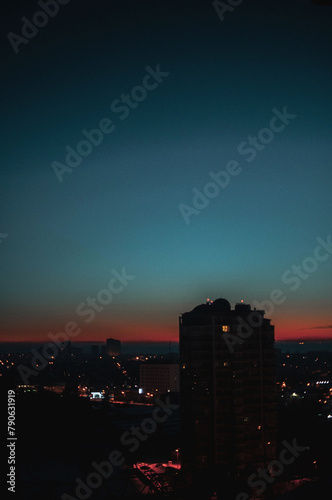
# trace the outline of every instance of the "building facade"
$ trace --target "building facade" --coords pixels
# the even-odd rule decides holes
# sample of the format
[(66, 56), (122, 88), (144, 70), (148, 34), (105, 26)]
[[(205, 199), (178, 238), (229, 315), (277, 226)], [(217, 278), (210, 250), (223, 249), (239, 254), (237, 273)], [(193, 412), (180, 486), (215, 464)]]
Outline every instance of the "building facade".
[(180, 388), (179, 385), (179, 364), (155, 364), (145, 363), (140, 365), (140, 386), (143, 390), (143, 393), (154, 393), (179, 392)]
[(269, 319), (264, 318), (264, 311), (252, 310), (250, 305), (240, 303), (232, 310), (228, 301), (223, 298), (197, 306), (190, 312), (182, 314), (179, 319), (180, 341), (180, 382), (181, 404), (182, 466), (188, 470), (206, 469), (222, 471), (229, 475), (239, 477), (255, 467), (265, 466), (275, 458), (277, 433), (276, 375), (274, 341), (274, 329)]

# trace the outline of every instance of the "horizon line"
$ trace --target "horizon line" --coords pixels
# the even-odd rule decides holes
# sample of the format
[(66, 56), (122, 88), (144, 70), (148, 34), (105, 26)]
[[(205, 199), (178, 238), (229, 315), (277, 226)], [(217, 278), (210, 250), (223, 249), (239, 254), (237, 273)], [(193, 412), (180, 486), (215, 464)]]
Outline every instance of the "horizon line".
[[(332, 336), (327, 338), (326, 337), (320, 338), (297, 338), (279, 339), (275, 339), (275, 342), (325, 342), (332, 341)], [(134, 343), (138, 344), (143, 343), (175, 343), (179, 343), (179, 340), (153, 340), (149, 339), (143, 340), (126, 340), (114, 339), (119, 340), (124, 344), (129, 343)], [(0, 344), (3, 343), (45, 343), (44, 341), (40, 340), (0, 340)], [(107, 339), (103, 340), (81, 340), (83, 341), (67, 339), (72, 343), (87, 343), (91, 344), (96, 343), (105, 343)]]

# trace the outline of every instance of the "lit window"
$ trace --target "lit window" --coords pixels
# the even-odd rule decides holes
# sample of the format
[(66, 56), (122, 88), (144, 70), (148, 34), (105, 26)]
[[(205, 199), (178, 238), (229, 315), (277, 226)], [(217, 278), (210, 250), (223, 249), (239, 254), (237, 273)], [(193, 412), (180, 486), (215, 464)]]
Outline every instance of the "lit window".
[(230, 331), (230, 327), (226, 325), (223, 325), (222, 327), (222, 331), (225, 332), (229, 332)]

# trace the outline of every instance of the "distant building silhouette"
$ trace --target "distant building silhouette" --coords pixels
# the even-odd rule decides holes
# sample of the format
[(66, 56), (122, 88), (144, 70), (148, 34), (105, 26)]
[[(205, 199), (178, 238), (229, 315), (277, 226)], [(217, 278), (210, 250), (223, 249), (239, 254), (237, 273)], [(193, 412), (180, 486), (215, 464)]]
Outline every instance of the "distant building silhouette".
[(215, 301), (197, 306), (190, 312), (182, 314), (179, 319), (180, 339), (180, 366), (182, 465), (186, 470), (212, 470), (226, 472), (229, 476), (238, 477), (247, 468), (252, 471), (260, 465), (265, 466), (275, 457), (277, 436), (275, 359), (274, 344), (274, 329), (269, 320), (264, 318), (264, 311), (256, 311), (246, 304), (236, 304), (234, 311), (226, 299), (219, 299)]
[(91, 355), (95, 357), (98, 357), (100, 352), (99, 346), (97, 345), (91, 345)]
[(106, 339), (106, 354), (110, 355), (111, 356), (117, 356), (121, 354), (121, 344), (120, 340), (115, 339), (111, 338), (107, 338), (109, 339)]
[(162, 364), (164, 363), (156, 364), (145, 363), (140, 365), (140, 386), (143, 390), (144, 393), (150, 392), (153, 393), (156, 391), (160, 393), (173, 392), (179, 392), (180, 389), (179, 384), (179, 364)]

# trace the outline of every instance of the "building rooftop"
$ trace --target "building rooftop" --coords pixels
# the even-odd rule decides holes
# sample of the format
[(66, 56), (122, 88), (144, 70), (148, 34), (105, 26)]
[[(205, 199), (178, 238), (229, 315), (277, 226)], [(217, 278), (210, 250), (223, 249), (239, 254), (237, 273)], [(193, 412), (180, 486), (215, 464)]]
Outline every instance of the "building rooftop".
[[(191, 311), (183, 313), (182, 316), (209, 316), (216, 315), (220, 314), (245, 315), (253, 311), (250, 305), (243, 302), (243, 301), (236, 303), (234, 309), (231, 308), (231, 305), (227, 299), (223, 298), (219, 298), (213, 301), (207, 298), (207, 302), (199, 305), (195, 307)], [(262, 310), (253, 310), (264, 315), (266, 311)]]

